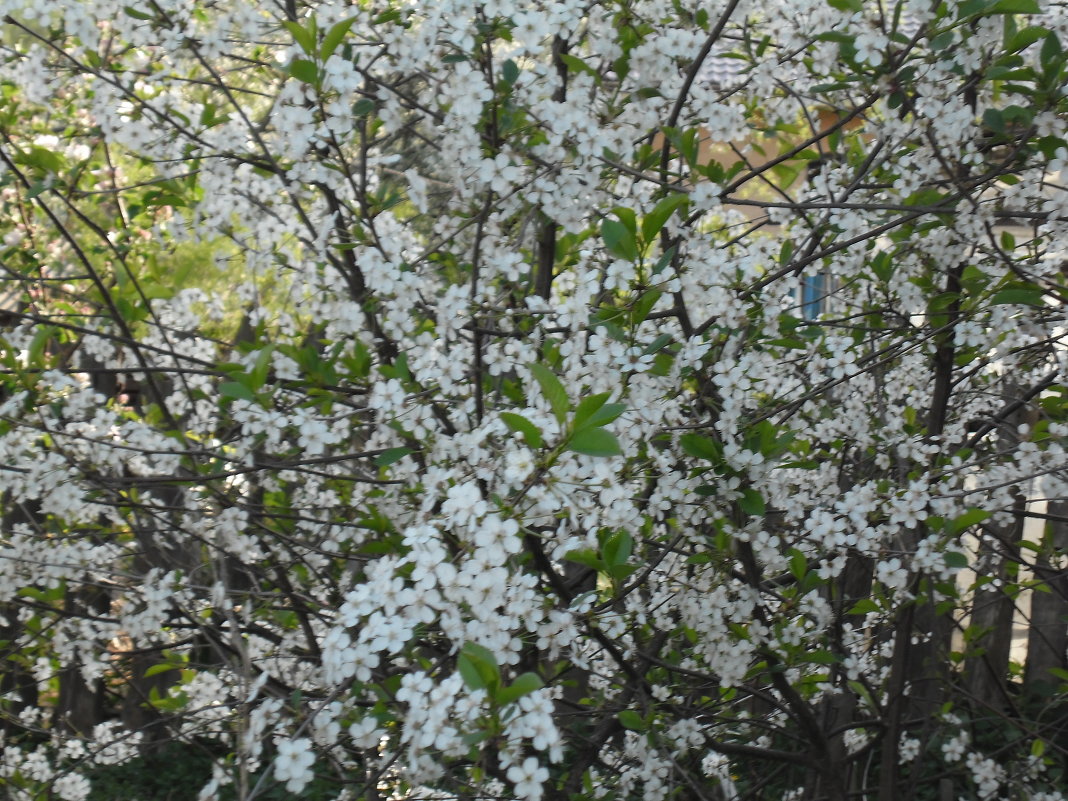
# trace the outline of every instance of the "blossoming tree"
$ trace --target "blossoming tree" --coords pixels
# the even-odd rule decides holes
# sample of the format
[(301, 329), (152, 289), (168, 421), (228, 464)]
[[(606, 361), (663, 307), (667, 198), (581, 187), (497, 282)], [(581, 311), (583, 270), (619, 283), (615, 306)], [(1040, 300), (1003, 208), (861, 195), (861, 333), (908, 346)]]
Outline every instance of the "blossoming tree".
[(782, 799), (1061, 799), (1068, 763), (1065, 723), (1066, 349), (1068, 166), (1068, 11), (1031, 0), (915, 0), (412, 2), (3, 0), (4, 46), (0, 77), (0, 454), (0, 636), (5, 798), (84, 800), (114, 771), (132, 776), (154, 752), (205, 757), (188, 798)]

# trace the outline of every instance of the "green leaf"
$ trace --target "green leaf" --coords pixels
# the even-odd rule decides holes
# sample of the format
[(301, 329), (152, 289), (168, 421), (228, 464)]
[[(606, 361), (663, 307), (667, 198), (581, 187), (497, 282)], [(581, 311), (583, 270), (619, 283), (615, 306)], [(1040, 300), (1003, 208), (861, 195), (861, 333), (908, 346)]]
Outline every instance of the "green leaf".
[(633, 539), (627, 530), (621, 530), (613, 535), (603, 544), (602, 551), (605, 565), (609, 567), (625, 564), (629, 559), (633, 549)]
[(569, 71), (576, 73), (585, 73), (593, 77), (595, 83), (599, 85), (601, 81), (601, 77), (599, 73), (580, 58), (569, 54), (560, 54), (560, 61), (567, 67)]
[(458, 656), (457, 665), (462, 677), (467, 685), (472, 689), (484, 689), (493, 694), (500, 683), (500, 672), (493, 653), (483, 646), (469, 641), (463, 645)]
[(668, 196), (660, 200), (651, 212), (643, 218), (641, 226), (642, 236), (645, 243), (650, 243), (661, 230), (674, 212), (681, 206), (688, 202), (688, 194), (677, 193)]
[(872, 599), (862, 598), (855, 603), (848, 611), (847, 614), (854, 615), (867, 614), (873, 612), (880, 612), (880, 607)]
[(518, 414), (507, 412), (500, 412), (500, 418), (511, 431), (521, 434), (529, 447), (536, 450), (542, 447), (543, 442), (541, 434), (538, 428), (530, 421)]
[(794, 243), (789, 239), (785, 239), (780, 248), (778, 259), (778, 263), (785, 266), (790, 260), (793, 253)]
[(457, 659), (457, 667), (465, 684), (472, 690), (484, 690), (486, 687), (482, 675), (471, 658), (466, 654), (461, 652)]
[(356, 18), (351, 18), (337, 23), (330, 28), (325, 35), (320, 50), (320, 59), (324, 62), (328, 60), (333, 54), (355, 22)]
[(689, 433), (680, 436), (680, 444), (685, 453), (693, 457), (717, 463), (723, 460), (723, 448), (721, 444), (707, 437), (693, 433)]
[(126, 6), (122, 9), (126, 15), (135, 19), (142, 20), (150, 20), (154, 19), (154, 15), (140, 11), (131, 6)]
[(514, 85), (519, 77), (519, 69), (515, 62), (510, 59), (503, 63), (501, 73), (504, 81), (510, 85)]
[(484, 742), (494, 736), (494, 732), (489, 729), (478, 729), (465, 734), (461, 737), (461, 741), (466, 745), (471, 746)]
[(163, 673), (179, 670), (181, 666), (171, 663), (161, 663), (149, 667), (144, 673), (144, 677), (146, 678)]
[(634, 304), (631, 311), (631, 325), (637, 326), (644, 322), (663, 294), (660, 290), (654, 289), (650, 289), (642, 294)]
[(589, 396), (585, 398), (579, 403), (574, 415), (573, 426), (574, 430), (582, 430), (593, 415), (605, 404), (611, 393), (606, 392)]
[(1008, 53), (1015, 53), (1027, 47), (1050, 34), (1049, 29), (1039, 26), (1031, 26), (1023, 29), (1012, 35), (1006, 45), (1006, 49)]
[(605, 572), (613, 581), (618, 583), (623, 581), (639, 569), (636, 565), (621, 564), (606, 566)]
[(766, 508), (764, 500), (761, 494), (757, 491), (748, 487), (743, 492), (742, 496), (739, 500), (739, 506), (743, 511), (752, 516), (761, 516), (765, 514)]
[(259, 352), (252, 370), (250, 374), (250, 382), (253, 389), (258, 390), (265, 385), (272, 359), (274, 349), (274, 345), (268, 345)]
[(880, 252), (872, 259), (871, 264), (872, 269), (876, 276), (884, 283), (889, 282), (895, 270), (895, 266), (889, 253), (884, 252)]
[(1008, 305), (1013, 304), (1018, 305), (1043, 306), (1043, 292), (1039, 289), (1010, 288), (1001, 290), (993, 295), (990, 301), (990, 305)]
[(1036, 0), (998, 0), (987, 8), (985, 13), (990, 14), (1041, 14), (1041, 8)]
[(630, 261), (637, 261), (639, 256), (635, 235), (622, 222), (606, 218), (602, 220), (601, 232), (607, 248), (612, 255)]
[(668, 344), (673, 340), (673, 335), (665, 333), (660, 335), (643, 350), (643, 354), (647, 355), (656, 353)]
[(404, 16), (400, 8), (392, 8), (382, 12), (375, 17), (372, 22), (373, 25), (377, 25), (400, 21)]
[(291, 76), (304, 83), (311, 84), (316, 84), (318, 80), (318, 68), (314, 62), (304, 59), (294, 59), (289, 66), (288, 71)]
[(501, 689), (497, 694), (495, 700), (499, 705), (504, 706), (543, 687), (544, 683), (536, 673), (527, 672), (518, 676), (509, 687)]
[(597, 426), (603, 426), (614, 421), (626, 411), (626, 404), (610, 403), (602, 406), (591, 416), (584, 427), (589, 428)]
[(676, 254), (677, 248), (673, 246), (662, 254), (653, 268), (652, 273), (653, 275), (657, 275), (665, 269), (673, 260)]
[(385, 450), (375, 458), (374, 462), (377, 467), (385, 467), (393, 464), (413, 452), (411, 448), (405, 447), (393, 447)]
[(962, 553), (954, 551), (947, 551), (943, 553), (943, 558), (946, 565), (950, 567), (961, 568), (965, 568), (969, 566), (969, 561), (966, 555)]
[(803, 553), (796, 549), (791, 549), (790, 554), (789, 566), (791, 574), (800, 581), (805, 576), (808, 571), (808, 565), (807, 560)]
[(619, 713), (618, 717), (621, 724), (626, 728), (635, 731), (645, 731), (647, 727), (646, 723), (642, 716), (637, 712), (633, 710), (624, 710)]
[(296, 42), (306, 54), (311, 55), (315, 54), (315, 32), (313, 26), (306, 29), (294, 21), (285, 21), (282, 24), (291, 34)]
[(65, 158), (59, 153), (44, 147), (34, 146), (20, 156), (19, 160), (25, 163), (51, 173), (60, 173), (65, 167)]
[(570, 405), (566, 391), (558, 378), (546, 367), (537, 363), (533, 363), (528, 366), (540, 387), (543, 395), (550, 405), (554, 415), (562, 425), (565, 421)]
[(1050, 32), (1044, 41), (1040, 51), (1040, 61), (1044, 69), (1049, 70), (1057, 66), (1057, 62), (1061, 60), (1063, 55), (1062, 47), (1058, 37), (1054, 32)]
[(219, 388), (219, 394), (223, 397), (248, 400), (255, 400), (255, 393), (249, 387), (242, 383), (236, 382), (223, 382)]
[(599, 572), (604, 570), (606, 566), (597, 553), (589, 549), (581, 549), (567, 552), (564, 557), (566, 560), (583, 565)]
[[(811, 664), (828, 665), (837, 664), (840, 660), (834, 653), (826, 649), (811, 651), (804, 652), (804, 660)], [(826, 680), (826, 673), (821, 676), (812, 676), (811, 679), (822, 680)]]
[(362, 98), (354, 103), (351, 110), (354, 117), (360, 117), (368, 115), (374, 111), (375, 107), (375, 101), (369, 98)]
[(591, 428), (576, 432), (568, 442), (567, 448), (572, 451), (590, 456), (601, 457), (620, 455), (622, 451), (617, 439), (614, 435), (602, 428)]
[(863, 0), (827, 0), (828, 5), (838, 10), (849, 12), (858, 13), (863, 11)]
[(1001, 134), (1005, 132), (1005, 122), (1002, 113), (998, 109), (989, 108), (984, 111), (983, 116), (983, 122), (984, 126), (995, 133)]
[(982, 509), (973, 508), (961, 515), (951, 521), (947, 527), (947, 531), (953, 536), (955, 536), (990, 517), (990, 512)]
[(52, 337), (56, 334), (57, 330), (54, 326), (45, 325), (38, 328), (31, 340), (31, 344), (27, 350), (28, 363), (32, 366), (37, 366), (41, 365), (47, 344), (51, 341)]

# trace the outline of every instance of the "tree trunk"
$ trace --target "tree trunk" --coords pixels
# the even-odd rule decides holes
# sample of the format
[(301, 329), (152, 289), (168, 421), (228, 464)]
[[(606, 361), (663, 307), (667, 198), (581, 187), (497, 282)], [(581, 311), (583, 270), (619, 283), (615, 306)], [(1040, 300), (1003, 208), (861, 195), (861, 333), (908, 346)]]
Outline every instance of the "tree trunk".
[(1049, 501), (1047, 512), (1052, 517), (1047, 526), (1041, 554), (1037, 559), (1034, 570), (1036, 579), (1040, 580), (1049, 588), (1050, 592), (1032, 591), (1031, 610), (1024, 683), (1031, 687), (1037, 683), (1052, 684), (1058, 680), (1050, 673), (1050, 669), (1068, 669), (1066, 654), (1068, 650), (1068, 573), (1054, 569), (1050, 563), (1049, 553), (1068, 553), (1068, 501)]
[[(986, 585), (976, 591), (970, 625), (973, 630), (980, 633), (969, 645), (969, 649), (978, 649), (978, 654), (965, 661), (965, 684), (969, 693), (981, 705), (990, 705), (1003, 710), (1008, 705), (1007, 683), (1013, 631), (1014, 599), (1005, 592), (1004, 583), (1007, 578), (1007, 566), (1010, 559), (1014, 559), (1022, 532), (1023, 514), (1018, 514), (1014, 521), (1006, 526), (986, 525), (989, 536), (983, 538), (979, 553), (986, 558), (987, 568), (982, 572), (999, 580), (995, 585)], [(1018, 495), (1014, 507), (1017, 512), (1023, 512), (1027, 503), (1022, 495)], [(996, 551), (992, 541), (1000, 543), (1003, 551)]]

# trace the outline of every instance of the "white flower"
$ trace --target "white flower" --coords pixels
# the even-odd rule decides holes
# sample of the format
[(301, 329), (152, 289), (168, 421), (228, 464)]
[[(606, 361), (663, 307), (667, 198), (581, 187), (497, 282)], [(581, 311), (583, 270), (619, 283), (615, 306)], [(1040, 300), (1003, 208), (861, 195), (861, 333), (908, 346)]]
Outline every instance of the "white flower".
[(88, 796), (91, 788), (89, 780), (80, 774), (70, 773), (62, 775), (56, 779), (52, 786), (54, 792), (64, 801), (84, 801)]
[(528, 757), (522, 764), (510, 767), (507, 772), (507, 779), (513, 783), (515, 792), (518, 797), (530, 801), (538, 801), (543, 793), (542, 784), (549, 779), (549, 770), (540, 766), (536, 757)]
[(960, 761), (964, 755), (967, 748), (968, 740), (968, 736), (966, 732), (961, 732), (955, 737), (942, 745), (942, 750), (945, 761), (952, 763)]
[(899, 760), (900, 764), (905, 764), (913, 761), (919, 755), (921, 742), (918, 739), (902, 736), (899, 746)]
[(652, 367), (655, 357), (651, 354), (646, 354), (642, 348), (635, 346), (628, 349), (618, 360), (619, 365), (622, 370), (641, 373), (647, 371)]
[(300, 792), (313, 779), (313, 772), (311, 768), (315, 760), (311, 747), (311, 740), (307, 738), (281, 740), (278, 744), (275, 765), (275, 775), (278, 780), (284, 782), (287, 790), (294, 793)]
[(858, 62), (866, 62), (874, 66), (880, 65), (883, 61), (882, 50), (888, 45), (888, 39), (876, 30), (867, 30), (860, 33), (854, 40), (854, 46), (856, 50), (856, 57)]
[(876, 579), (889, 588), (896, 589), (903, 589), (907, 586), (908, 580), (908, 570), (904, 568), (900, 559), (895, 556), (889, 559), (881, 560), (876, 566)]

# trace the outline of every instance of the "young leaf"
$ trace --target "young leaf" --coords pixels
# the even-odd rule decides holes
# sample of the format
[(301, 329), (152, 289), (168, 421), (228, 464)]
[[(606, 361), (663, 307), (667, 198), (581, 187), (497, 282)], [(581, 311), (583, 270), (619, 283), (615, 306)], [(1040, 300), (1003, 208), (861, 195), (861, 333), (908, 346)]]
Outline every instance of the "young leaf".
[(622, 222), (606, 218), (602, 220), (601, 231), (606, 247), (612, 255), (630, 261), (637, 261), (639, 256), (635, 235)]
[(864, 598), (859, 600), (848, 610), (847, 614), (854, 615), (866, 614), (880, 611), (880, 607), (872, 599)]
[(617, 439), (614, 435), (602, 428), (590, 428), (576, 432), (569, 441), (567, 446), (569, 450), (587, 455), (601, 457), (620, 455), (622, 451)]
[(554, 415), (561, 424), (565, 422), (570, 405), (568, 400), (566, 391), (558, 378), (546, 367), (537, 363), (533, 363), (528, 366), (540, 387), (543, 395), (549, 403)]
[(1041, 8), (1036, 0), (998, 0), (986, 9), (986, 13), (991, 14), (1041, 14)]
[(457, 668), (465, 684), (472, 690), (481, 690), (486, 688), (482, 675), (475, 664), (474, 660), (462, 651), (457, 658)]
[(358, 100), (354, 103), (351, 109), (352, 115), (355, 117), (361, 117), (366, 116), (374, 111), (375, 107), (375, 101), (366, 97)]
[(668, 344), (673, 340), (673, 334), (661, 334), (651, 343), (644, 349), (643, 354), (647, 355), (656, 353)]
[(602, 550), (605, 564), (609, 567), (625, 564), (633, 551), (633, 539), (627, 530), (621, 530), (612, 536), (604, 543)]
[(179, 670), (181, 666), (168, 662), (151, 665), (143, 674), (145, 678), (164, 673)]
[(606, 402), (611, 393), (600, 393), (586, 397), (577, 406), (574, 417), (573, 426), (575, 430), (581, 430), (590, 419)]
[(693, 433), (689, 433), (680, 436), (680, 444), (685, 453), (693, 457), (713, 462), (721, 462), (723, 457), (723, 448), (721, 444), (707, 437)]
[(1024, 305), (1039, 306), (1043, 305), (1043, 293), (1041, 289), (1009, 288), (996, 292), (990, 300), (991, 305)]
[(412, 453), (412, 449), (405, 447), (396, 447), (387, 449), (377, 456), (374, 461), (375, 465), (379, 467), (384, 467), (395, 463), (408, 454)]
[(506, 83), (510, 85), (514, 85), (519, 77), (519, 69), (515, 62), (510, 59), (503, 63), (501, 73), (503, 78)]
[(946, 551), (943, 555), (943, 559), (946, 565), (950, 567), (963, 568), (968, 567), (969, 561), (966, 555), (955, 551)]
[(500, 683), (500, 672), (493, 653), (483, 646), (469, 641), (463, 645), (458, 656), (457, 665), (463, 679), (472, 689), (485, 689), (493, 693)]
[(124, 12), (126, 15), (139, 20), (150, 20), (154, 19), (153, 15), (139, 10), (131, 6), (124, 6)]
[(568, 551), (564, 558), (569, 561), (580, 564), (597, 571), (601, 571), (605, 569), (605, 564), (595, 552), (589, 549)]
[(259, 351), (252, 370), (250, 374), (250, 382), (253, 389), (258, 390), (262, 388), (266, 382), (271, 362), (274, 349), (274, 345), (268, 345)]
[(538, 428), (528, 420), (520, 415), (508, 412), (500, 412), (500, 419), (514, 432), (521, 434), (529, 447), (536, 450), (542, 447), (543, 442), (541, 434)]
[(306, 29), (294, 21), (286, 21), (281, 24), (292, 34), (295, 41), (307, 55), (313, 55), (315, 51), (315, 33), (313, 29)]
[(599, 85), (601, 81), (600, 73), (578, 57), (568, 54), (560, 54), (560, 61), (567, 66), (568, 70), (575, 73), (585, 73), (589, 75), (594, 79), (595, 83)]
[(632, 324), (636, 326), (645, 321), (649, 314), (655, 306), (663, 293), (655, 289), (651, 289), (643, 293), (634, 304), (631, 311), (631, 318)]
[(688, 194), (676, 193), (661, 199), (650, 213), (643, 218), (641, 227), (643, 240), (646, 244), (650, 243), (661, 230), (671, 216), (679, 207), (688, 202)]
[(325, 35), (320, 50), (320, 59), (324, 62), (328, 60), (333, 54), (355, 22), (355, 18), (351, 18), (337, 23), (330, 28)]
[(947, 530), (950, 535), (955, 536), (990, 517), (990, 512), (982, 509), (974, 508), (955, 518), (947, 525)]
[(585, 428), (591, 428), (597, 426), (603, 426), (615, 420), (625, 412), (627, 408), (625, 404), (613, 403), (607, 403), (602, 406), (595, 412), (591, 416), (586, 423)]
[(294, 59), (289, 66), (288, 70), (290, 75), (303, 83), (314, 84), (318, 82), (318, 68), (314, 62), (304, 59)]
[(751, 489), (745, 489), (741, 499), (739, 499), (739, 506), (743, 511), (752, 516), (760, 516), (765, 514), (766, 509), (764, 500), (762, 496), (758, 491)]
[(243, 383), (235, 382), (224, 382), (219, 387), (219, 392), (220, 396), (238, 399), (248, 400), (252, 400), (256, 397), (251, 389)]
[(495, 700), (501, 706), (511, 703), (543, 687), (544, 684), (538, 675), (529, 672), (518, 675), (511, 685), (498, 691)]
[(618, 716), (620, 723), (626, 728), (635, 731), (644, 731), (647, 727), (646, 722), (639, 713), (633, 710), (622, 710)]

